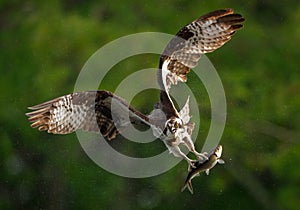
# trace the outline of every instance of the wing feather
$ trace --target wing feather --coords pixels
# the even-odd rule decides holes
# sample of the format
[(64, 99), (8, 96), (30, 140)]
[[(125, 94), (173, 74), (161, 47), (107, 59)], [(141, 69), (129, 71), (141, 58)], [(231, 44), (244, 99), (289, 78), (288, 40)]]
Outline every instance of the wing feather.
[(149, 118), (132, 107), (123, 99), (108, 91), (88, 91), (86, 92), (78, 92), (63, 96), (29, 108), (33, 111), (26, 114), (28, 117), (32, 127), (37, 128), (41, 131), (45, 130), (49, 133), (60, 134), (65, 134), (73, 132), (79, 129), (92, 132), (99, 132), (110, 140), (116, 137), (119, 132), (130, 123), (139, 124), (149, 124)]
[(245, 19), (239, 14), (234, 14), (233, 9), (224, 9), (220, 10), (214, 11), (202, 16), (191, 23), (182, 28), (168, 44), (164, 50), (160, 58), (158, 74), (158, 82), (161, 88), (160, 103), (160, 108), (166, 113), (167, 117), (170, 116), (179, 115), (169, 95), (169, 91), (172, 85), (176, 85), (178, 81), (185, 82), (187, 81), (187, 74), (189, 73), (190, 69), (196, 67), (201, 56), (201, 54), (212, 52), (222, 46), (231, 39), (231, 37), (238, 29), (242, 28), (242, 24)]

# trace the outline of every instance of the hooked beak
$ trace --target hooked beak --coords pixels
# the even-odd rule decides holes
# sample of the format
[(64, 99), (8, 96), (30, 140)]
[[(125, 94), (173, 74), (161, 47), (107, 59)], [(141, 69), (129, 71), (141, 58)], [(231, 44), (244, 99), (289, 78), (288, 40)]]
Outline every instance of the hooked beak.
[(177, 129), (173, 128), (169, 130), (172, 132), (170, 133), (174, 134), (175, 133)]

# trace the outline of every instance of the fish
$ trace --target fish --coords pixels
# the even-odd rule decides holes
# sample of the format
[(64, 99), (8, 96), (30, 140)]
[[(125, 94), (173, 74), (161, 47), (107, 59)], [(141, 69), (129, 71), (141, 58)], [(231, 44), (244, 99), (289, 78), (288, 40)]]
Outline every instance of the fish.
[(194, 162), (194, 167), (190, 167), (189, 170), (189, 172), (185, 181), (184, 185), (181, 190), (181, 192), (183, 192), (187, 187), (191, 194), (193, 194), (193, 189), (191, 180), (195, 177), (200, 175), (200, 173), (205, 171), (207, 175), (209, 175), (209, 171), (218, 163), (220, 164), (224, 164), (226, 162), (225, 161), (221, 159), (222, 151), (222, 145), (219, 145), (213, 149), (209, 154), (207, 153), (206, 153), (208, 156), (208, 160), (202, 161), (203, 162), (197, 161)]

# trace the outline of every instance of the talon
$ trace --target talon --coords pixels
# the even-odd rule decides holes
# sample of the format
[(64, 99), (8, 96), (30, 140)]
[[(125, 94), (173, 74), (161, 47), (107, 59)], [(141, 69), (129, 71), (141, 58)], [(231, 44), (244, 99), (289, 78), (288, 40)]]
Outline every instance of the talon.
[(198, 157), (199, 160), (207, 160), (210, 158), (204, 153), (198, 153), (197, 157)]
[(196, 168), (196, 165), (195, 164), (199, 161), (193, 160), (189, 162), (188, 169), (189, 173), (192, 169), (192, 168)]
[(205, 160), (208, 160), (210, 158), (207, 156), (203, 156)]

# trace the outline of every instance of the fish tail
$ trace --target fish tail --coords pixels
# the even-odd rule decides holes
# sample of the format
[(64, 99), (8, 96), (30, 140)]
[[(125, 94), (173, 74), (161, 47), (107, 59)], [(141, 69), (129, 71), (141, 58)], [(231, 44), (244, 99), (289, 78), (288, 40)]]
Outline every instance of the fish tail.
[(181, 187), (181, 192), (183, 192), (186, 188), (188, 184), (186, 182), (182, 188)]
[(188, 188), (191, 194), (193, 194), (193, 187), (191, 181), (192, 180), (188, 181)]
[(187, 187), (188, 189), (192, 195), (193, 193), (193, 189), (192, 184), (190, 179), (188, 182), (187, 180), (181, 190), (182, 193)]

